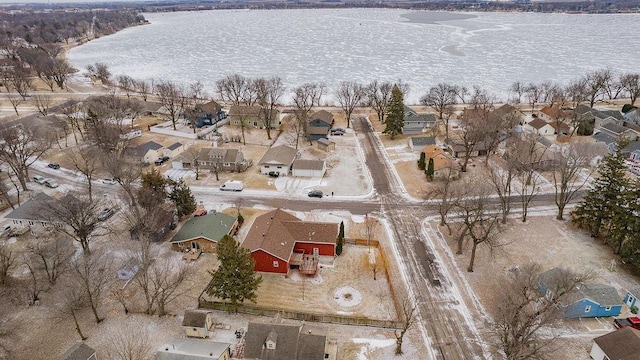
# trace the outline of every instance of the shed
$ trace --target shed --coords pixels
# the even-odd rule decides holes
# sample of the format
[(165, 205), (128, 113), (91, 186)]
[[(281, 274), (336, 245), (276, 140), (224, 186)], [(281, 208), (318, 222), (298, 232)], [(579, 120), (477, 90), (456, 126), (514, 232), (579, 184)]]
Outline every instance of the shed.
[(640, 352), (640, 330), (629, 327), (625, 327), (596, 338), (594, 340), (590, 354), (591, 358), (595, 360), (638, 360)]
[(298, 159), (293, 162), (292, 168), (292, 172), (293, 176), (298, 177), (303, 177), (322, 178), (326, 171), (326, 162), (321, 160), (306, 160)]
[(323, 138), (319, 138), (317, 141), (317, 145), (319, 149), (326, 151), (331, 151), (335, 150), (335, 142), (324, 137)]
[(185, 331), (187, 337), (197, 337), (204, 338), (208, 337), (208, 331), (212, 328), (213, 324), (212, 312), (205, 310), (186, 310), (183, 317), (182, 325)]
[(204, 359), (213, 360), (229, 360), (231, 357), (231, 344), (227, 343), (208, 341), (193, 339), (179, 339), (173, 339), (159, 348), (156, 354), (156, 360), (200, 360)]
[(60, 359), (63, 360), (97, 360), (96, 354), (95, 350), (87, 345), (83, 342), (78, 342), (74, 345), (63, 354)]
[(434, 137), (411, 137), (409, 140), (409, 146), (412, 151), (420, 150), (426, 146), (433, 145), (437, 144)]
[(132, 257), (117, 271), (117, 275), (120, 280), (129, 280), (133, 278), (137, 273), (139, 269), (139, 265), (138, 260)]

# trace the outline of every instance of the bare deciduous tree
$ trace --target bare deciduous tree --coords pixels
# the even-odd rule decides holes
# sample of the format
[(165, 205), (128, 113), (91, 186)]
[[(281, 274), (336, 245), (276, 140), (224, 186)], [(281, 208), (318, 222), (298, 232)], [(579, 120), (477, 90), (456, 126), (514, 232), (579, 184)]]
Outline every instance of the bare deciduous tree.
[(347, 127), (350, 127), (350, 118), (355, 109), (361, 102), (365, 94), (365, 87), (357, 82), (351, 82), (345, 81), (341, 83), (336, 91), (335, 95), (345, 115), (347, 122)]
[(90, 307), (97, 323), (99, 323), (103, 320), (98, 313), (98, 308), (102, 301), (104, 293), (109, 283), (113, 277), (112, 268), (112, 260), (109, 254), (104, 253), (102, 254), (88, 254), (74, 258), (71, 264), (73, 286), (77, 286), (79, 292), (84, 292), (84, 296)]
[(622, 88), (626, 93), (629, 97), (632, 105), (634, 105), (637, 99), (640, 94), (640, 74), (636, 73), (625, 73), (620, 76), (620, 84)]
[(435, 86), (430, 88), (428, 93), (421, 98), (420, 100), (423, 105), (433, 108), (438, 113), (438, 119), (442, 122), (445, 127), (445, 139), (449, 139), (449, 121), (454, 109), (454, 105), (458, 102), (458, 98), (457, 94), (460, 90), (457, 86), (444, 83), (440, 83)]
[(251, 79), (238, 74), (232, 74), (234, 75), (229, 75), (217, 81), (216, 85), (219, 96), (224, 100), (230, 102), (235, 108), (235, 115), (239, 123), (243, 144), (246, 144), (245, 135), (246, 123), (252, 114), (251, 108), (250, 107), (254, 105), (257, 99), (257, 89), (254, 82)]
[(563, 305), (569, 294), (578, 286), (588, 279), (588, 275), (580, 274), (564, 269), (559, 269), (554, 279), (547, 284), (549, 292), (554, 296), (542, 297), (539, 288), (539, 276), (542, 268), (538, 264), (530, 263), (519, 267), (514, 271), (509, 273), (503, 281), (504, 285), (499, 287), (500, 293), (498, 301), (501, 305), (495, 318), (493, 328), (497, 346), (504, 354), (507, 360), (549, 359), (557, 348), (554, 344), (558, 338), (559, 334), (553, 327), (564, 316)]
[(547, 149), (537, 142), (537, 135), (530, 134), (516, 142), (510, 149), (508, 155), (508, 161), (513, 162), (516, 169), (516, 176), (519, 181), (519, 183), (515, 190), (520, 195), (522, 208), (522, 222), (526, 222), (529, 205), (539, 191), (538, 187), (543, 178), (541, 172), (545, 170), (547, 166), (545, 159), (547, 156)]
[(162, 104), (164, 108), (165, 115), (168, 120), (172, 122), (173, 128), (176, 131), (176, 125), (178, 120), (183, 113), (185, 108), (185, 101), (188, 96), (187, 92), (182, 86), (170, 81), (161, 81), (155, 85), (155, 93)]
[(446, 226), (451, 236), (452, 230), (447, 220), (448, 215), (455, 206), (458, 199), (461, 195), (462, 189), (456, 184), (455, 180), (457, 179), (456, 172), (453, 168), (449, 168), (443, 177), (438, 178), (433, 184), (434, 185), (429, 197), (434, 197), (439, 199), (438, 208), (438, 213), (440, 217), (440, 226)]
[[(299, 129), (301, 129), (304, 136), (308, 136), (307, 128), (309, 115), (313, 107), (320, 105), (321, 99), (325, 92), (325, 85), (316, 83), (307, 83), (297, 87), (293, 91), (294, 95), (293, 100), (295, 108), (295, 115)], [(298, 148), (298, 139), (296, 139), (295, 147)]]
[(55, 302), (56, 309), (59, 317), (66, 320), (69, 316), (73, 320), (75, 329), (82, 341), (87, 339), (82, 330), (80, 322), (80, 311), (86, 307), (86, 300), (84, 292), (80, 288), (73, 286), (65, 286), (58, 294), (57, 299)]
[(590, 106), (592, 109), (594, 105), (598, 98), (602, 96), (605, 91), (607, 83), (611, 80), (612, 76), (611, 70), (607, 69), (603, 69), (587, 73), (583, 78), (587, 97)]
[(255, 79), (253, 85), (255, 89), (257, 101), (256, 102), (261, 108), (264, 123), (268, 139), (271, 139), (271, 130), (274, 126), (276, 121), (275, 117), (277, 113), (277, 106), (286, 89), (282, 82), (281, 78), (277, 77), (273, 77), (268, 79), (262, 78)]
[(389, 82), (378, 82), (376, 79), (367, 86), (366, 91), (365, 99), (367, 104), (374, 109), (378, 117), (378, 119), (381, 123), (385, 123), (385, 116), (387, 112), (387, 109), (393, 87), (393, 83)]
[(93, 194), (92, 190), (94, 173), (99, 169), (100, 163), (100, 157), (98, 149), (93, 147), (84, 147), (86, 148), (81, 148), (71, 154), (70, 158), (74, 168), (84, 176), (87, 181), (87, 186), (89, 201), (93, 201)]
[(42, 138), (35, 130), (35, 125), (30, 122), (17, 126), (9, 126), (7, 125), (0, 127), (0, 160), (9, 166), (16, 176), (23, 190), (27, 191), (27, 181), (29, 181), (29, 175), (28, 171), (29, 167), (43, 155), (51, 146), (52, 142), (51, 138)]
[(71, 100), (68, 100), (66, 105), (62, 106), (61, 112), (65, 115), (70, 128), (74, 137), (75, 143), (78, 144), (78, 140), (77, 135), (78, 133), (84, 139), (83, 127), (81, 126), (81, 122), (83, 117), (82, 104), (79, 102)]
[(150, 340), (150, 335), (145, 325), (133, 319), (127, 319), (125, 323), (121, 326), (119, 331), (110, 336), (108, 342), (111, 345), (107, 351), (109, 359), (120, 360), (150, 360), (154, 359), (154, 349)]
[(400, 305), (400, 317), (399, 321), (400, 321), (401, 328), (394, 331), (394, 334), (396, 338), (396, 345), (395, 354), (399, 355), (403, 354), (402, 348), (403, 340), (404, 336), (409, 329), (417, 322), (418, 316), (417, 301), (413, 300), (408, 296), (404, 297)]
[(13, 108), (17, 116), (19, 116), (18, 106), (25, 101), (22, 97), (13, 93), (8, 93), (7, 96), (8, 101), (9, 101)]
[(558, 208), (557, 220), (563, 220), (563, 216), (564, 210), (567, 204), (574, 199), (578, 191), (583, 188), (592, 173), (584, 174), (582, 179), (580, 178), (582, 170), (588, 168), (589, 162), (595, 155), (592, 150), (591, 144), (572, 142), (561, 147), (559, 151), (555, 153), (552, 173), (555, 192), (554, 200)]
[(30, 261), (33, 269), (44, 273), (46, 278), (50, 285), (55, 285), (58, 280), (69, 268), (69, 263), (74, 251), (71, 241), (65, 237), (60, 237), (48, 238), (44, 237), (36, 239), (31, 243), (27, 244), (26, 249), (31, 255)]
[(511, 161), (506, 161), (503, 168), (496, 164), (490, 165), (489, 181), (499, 198), (502, 216), (502, 223), (505, 224), (509, 213), (510, 213), (511, 207), (512, 182), (516, 176), (515, 164)]
[(9, 277), (12, 270), (17, 264), (17, 258), (16, 253), (12, 251), (9, 245), (0, 246), (0, 285), (4, 285)]

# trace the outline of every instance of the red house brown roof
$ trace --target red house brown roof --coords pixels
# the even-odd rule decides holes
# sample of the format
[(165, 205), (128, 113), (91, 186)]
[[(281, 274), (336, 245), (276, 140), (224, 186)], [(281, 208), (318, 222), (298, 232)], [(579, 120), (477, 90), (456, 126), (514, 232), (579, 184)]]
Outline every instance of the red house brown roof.
[(242, 246), (253, 252), (257, 250), (262, 250), (285, 261), (288, 261), (292, 253), (296, 242), (321, 243), (335, 243), (338, 235), (338, 224), (334, 223), (318, 222), (311, 222), (303, 221), (292, 215), (280, 209), (276, 209), (260, 216), (256, 218), (243, 243)]

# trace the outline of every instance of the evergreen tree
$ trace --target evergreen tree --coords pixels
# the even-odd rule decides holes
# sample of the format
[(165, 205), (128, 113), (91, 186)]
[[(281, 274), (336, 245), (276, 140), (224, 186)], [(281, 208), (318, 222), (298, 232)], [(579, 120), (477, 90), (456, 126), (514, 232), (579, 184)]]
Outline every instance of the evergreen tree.
[(430, 158), (428, 163), (428, 167), (426, 171), (426, 176), (429, 181), (432, 181), (434, 178), (434, 159), (432, 158)]
[(152, 171), (142, 174), (141, 179), (141, 186), (138, 191), (137, 198), (138, 196), (138, 203), (144, 208), (148, 210), (154, 210), (166, 200), (168, 195), (166, 190), (167, 180), (154, 168)]
[[(580, 227), (588, 229), (593, 237), (600, 237), (602, 230), (614, 231), (618, 228), (617, 223), (624, 212), (625, 202), (624, 192), (629, 190), (629, 182), (626, 176), (626, 167), (621, 149), (626, 145), (623, 141), (616, 145), (616, 152), (612, 154), (607, 155), (599, 166), (597, 178), (591, 183), (591, 188), (580, 204), (576, 207), (572, 213), (572, 221)], [(615, 237), (616, 235), (610, 233), (607, 235)]]
[(255, 302), (257, 296), (256, 292), (263, 279), (255, 273), (254, 269), (255, 261), (251, 256), (249, 250), (240, 246), (238, 242), (231, 236), (225, 235), (218, 244), (217, 249), (217, 256), (220, 262), (218, 270), (208, 271), (213, 277), (206, 290), (207, 294), (226, 300), (230, 300), (235, 313), (239, 304), (247, 300)]
[(344, 223), (345, 222), (341, 221), (339, 229), (339, 231), (336, 248), (336, 255), (340, 255), (341, 254), (343, 250), (344, 234)]
[(420, 157), (417, 164), (418, 164), (419, 171), (420, 170), (425, 170), (426, 162), (425, 157), (426, 159), (426, 156), (424, 152), (421, 152), (420, 155)]
[(404, 111), (403, 94), (397, 85), (394, 85), (393, 89), (392, 89), (390, 101), (387, 109), (386, 126), (383, 132), (384, 133), (389, 135), (391, 139), (394, 139), (396, 135), (402, 134), (402, 130), (404, 118)]
[(174, 202), (176, 209), (178, 218), (192, 213), (196, 210), (197, 204), (195, 198), (192, 193), (190, 189), (182, 179), (178, 182), (174, 182), (172, 185), (172, 190), (169, 195), (169, 199)]
[(640, 202), (637, 200), (640, 199), (640, 179), (637, 179), (631, 183), (629, 190), (625, 192), (626, 202), (626, 209), (627, 211), (624, 220), (625, 225), (626, 225), (624, 233), (625, 237), (620, 240), (619, 246), (620, 250), (619, 252), (624, 262), (632, 264), (636, 269), (640, 270), (640, 237), (636, 234), (640, 234), (640, 217), (636, 215), (640, 213)]

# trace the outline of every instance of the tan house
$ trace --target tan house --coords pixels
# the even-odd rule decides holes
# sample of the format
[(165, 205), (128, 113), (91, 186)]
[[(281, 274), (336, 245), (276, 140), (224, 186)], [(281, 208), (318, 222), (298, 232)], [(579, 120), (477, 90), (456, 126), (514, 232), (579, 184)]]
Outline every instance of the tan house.
[(261, 174), (268, 174), (271, 172), (277, 172), (280, 176), (284, 176), (288, 175), (293, 164), (294, 160), (298, 158), (299, 154), (297, 149), (284, 145), (280, 145), (271, 148), (267, 151), (258, 164), (259, 164)]
[(214, 325), (211, 311), (203, 310), (186, 310), (183, 317), (182, 326), (184, 328), (186, 336), (191, 337), (195, 337), (204, 338), (208, 337), (210, 328)]
[(148, 141), (148, 142), (141, 144), (137, 146), (130, 147), (125, 150), (125, 155), (128, 160), (137, 163), (152, 163), (163, 155), (162, 154), (163, 145), (157, 143), (153, 141)]
[(546, 105), (538, 113), (539, 117), (547, 122), (551, 122), (555, 121), (566, 122), (571, 117), (572, 111), (562, 108), (558, 105), (550, 106)]
[(293, 161), (292, 168), (292, 175), (295, 177), (301, 177), (322, 178), (326, 171), (326, 162), (322, 160), (308, 160), (298, 159)]
[(170, 145), (163, 149), (163, 155), (172, 158), (174, 158), (178, 156), (183, 153), (185, 149), (185, 145), (179, 142), (177, 142)]
[(170, 340), (168, 343), (162, 345), (157, 351), (155, 359), (158, 360), (200, 360), (204, 359), (213, 360), (231, 360), (231, 344), (227, 343), (209, 341), (194, 339), (180, 338)]
[(526, 131), (539, 135), (543, 136), (554, 135), (555, 131), (554, 127), (541, 118), (535, 118), (528, 123), (524, 126)]
[(174, 236), (170, 242), (174, 250), (185, 252), (192, 250), (208, 253), (212, 253), (216, 252), (217, 244), (225, 235), (231, 235), (235, 233), (238, 225), (237, 218), (218, 212), (214, 212), (206, 215), (194, 217), (187, 221)]
[(200, 169), (215, 170), (216, 168), (220, 171), (237, 172), (241, 172), (246, 170), (252, 164), (252, 160), (245, 160), (243, 152), (239, 149), (216, 148), (206, 147), (198, 150), (197, 158), (188, 158), (184, 156), (181, 156), (175, 159), (172, 163), (172, 169), (191, 169), (195, 168), (194, 161), (196, 161)]
[[(265, 122), (265, 114), (261, 107), (256, 105), (250, 106), (231, 106), (228, 117), (230, 125), (237, 126), (244, 124), (245, 127), (250, 127), (263, 129), (266, 127)], [(274, 129), (280, 126), (280, 118), (278, 110), (274, 110), (274, 114), (271, 118), (273, 121), (270, 128)]]
[(459, 171), (458, 166), (453, 159), (450, 154), (443, 149), (437, 145), (433, 144), (434, 145), (429, 145), (423, 148), (422, 152), (425, 153), (425, 159), (427, 166), (430, 158), (434, 160), (434, 178), (458, 177)]
[(317, 147), (322, 150), (325, 151), (329, 152), (330, 151), (334, 151), (336, 145), (334, 141), (328, 139), (323, 137), (317, 140)]

